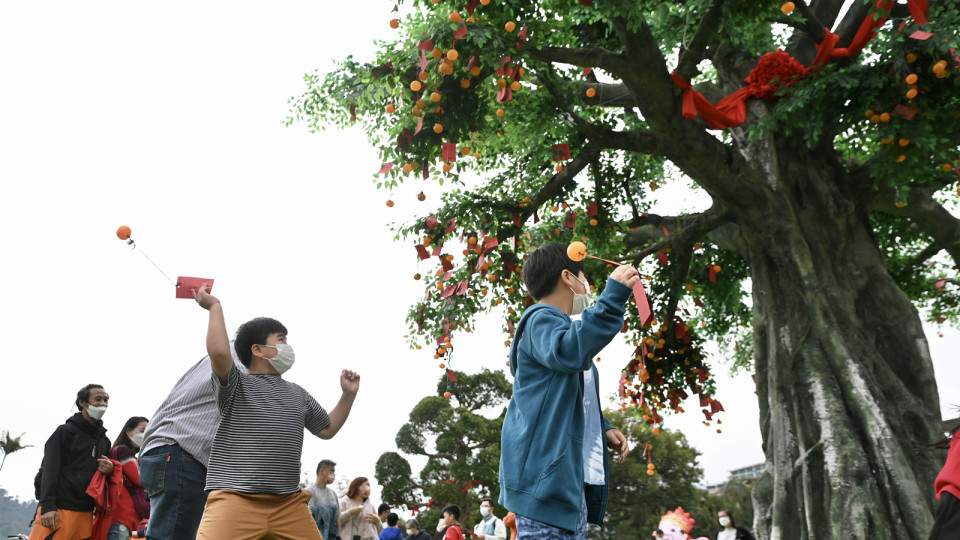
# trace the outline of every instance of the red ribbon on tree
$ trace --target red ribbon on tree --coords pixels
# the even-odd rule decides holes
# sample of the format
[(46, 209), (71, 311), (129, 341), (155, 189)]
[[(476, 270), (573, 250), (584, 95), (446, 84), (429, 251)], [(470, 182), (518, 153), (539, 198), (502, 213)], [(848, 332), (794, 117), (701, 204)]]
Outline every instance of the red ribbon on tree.
[[(836, 48), (840, 37), (826, 28), (824, 39), (817, 46), (817, 56), (809, 66), (805, 67), (787, 52), (779, 50), (764, 54), (746, 79), (747, 86), (728, 95), (715, 105), (710, 103), (702, 94), (693, 90), (691, 84), (673, 71), (671, 77), (675, 85), (683, 90), (682, 101), (682, 114), (687, 119), (694, 119), (699, 113), (710, 129), (724, 129), (741, 125), (746, 121), (746, 109), (745, 100), (751, 97), (770, 100), (775, 98), (778, 90), (789, 87), (803, 77), (821, 69), (832, 59), (844, 58), (856, 55), (876, 36), (876, 32), (886, 21), (895, 0), (876, 0), (875, 11), (866, 17), (849, 45), (844, 48)], [(908, 0), (908, 7), (913, 18), (919, 24), (926, 24), (927, 0)]]

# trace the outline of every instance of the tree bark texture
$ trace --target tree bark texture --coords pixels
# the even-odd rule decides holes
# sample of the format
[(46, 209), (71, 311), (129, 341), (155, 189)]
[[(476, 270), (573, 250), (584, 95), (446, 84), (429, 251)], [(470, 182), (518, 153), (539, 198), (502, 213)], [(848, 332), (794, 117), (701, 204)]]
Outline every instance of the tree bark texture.
[(757, 385), (767, 469), (754, 488), (755, 527), (761, 539), (883, 538), (926, 539), (933, 522), (933, 481), (943, 461), (942, 453), (927, 446), (941, 437), (939, 401), (930, 355), (917, 310), (889, 274), (872, 235), (867, 210), (831, 149), (808, 150), (800, 139), (773, 135), (738, 147), (752, 169), (764, 171), (766, 180), (760, 199), (736, 216), (752, 272)]

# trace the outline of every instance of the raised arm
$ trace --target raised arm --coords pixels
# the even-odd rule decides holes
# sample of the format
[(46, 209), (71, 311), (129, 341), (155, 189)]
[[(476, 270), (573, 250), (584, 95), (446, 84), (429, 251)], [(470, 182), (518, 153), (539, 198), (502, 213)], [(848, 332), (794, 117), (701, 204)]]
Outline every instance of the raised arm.
[(345, 422), (349, 414), (358, 391), (360, 376), (352, 371), (346, 369), (342, 371), (340, 379), (342, 394), (340, 399), (336, 406), (329, 413), (330, 425), (315, 434), (322, 439), (330, 439), (339, 431)]
[(200, 306), (209, 311), (208, 332), (206, 342), (207, 351), (210, 358), (213, 370), (217, 375), (222, 384), (226, 384), (227, 377), (233, 364), (229, 340), (226, 330), (222, 307), (219, 300), (207, 292), (207, 285), (203, 284), (199, 291), (192, 291), (194, 297)]

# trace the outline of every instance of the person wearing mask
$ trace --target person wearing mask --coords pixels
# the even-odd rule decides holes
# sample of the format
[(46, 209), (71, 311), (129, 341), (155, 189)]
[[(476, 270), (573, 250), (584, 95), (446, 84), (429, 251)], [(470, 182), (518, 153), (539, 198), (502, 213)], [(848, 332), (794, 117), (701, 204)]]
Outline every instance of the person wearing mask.
[(340, 522), (340, 510), (338, 498), (334, 490), (328, 487), (335, 479), (335, 469), (336, 463), (325, 458), (318, 465), (316, 482), (305, 489), (311, 493), (311, 498), (308, 504), (324, 540), (339, 540)]
[(97, 522), (104, 520), (110, 523), (107, 533), (107, 540), (130, 540), (132, 531), (137, 531), (141, 520), (149, 518), (150, 505), (140, 481), (139, 470), (135, 456), (143, 444), (144, 432), (149, 420), (144, 417), (131, 417), (126, 423), (123, 430), (114, 443), (110, 453), (111, 459), (119, 463), (122, 471), (123, 487), (118, 490), (119, 496), (111, 504), (108, 513), (98, 515), (95, 519), (94, 530), (100, 530)]
[(461, 514), (459, 506), (455, 505), (449, 505), (443, 508), (442, 513), (443, 522), (446, 529), (444, 533), (443, 540), (466, 540), (462, 531), (462, 527), (458, 520)]
[(399, 528), (398, 529), (399, 516), (395, 513), (389, 512), (386, 519), (386, 525), (379, 534), (379, 540), (402, 540), (403, 536)]
[(742, 526), (737, 526), (732, 513), (726, 509), (722, 509), (718, 511), (718, 521), (722, 528), (716, 535), (715, 540), (755, 540), (755, 538), (749, 530)]
[(417, 519), (411, 519), (406, 522), (406, 535), (405, 540), (432, 540), (431, 536), (427, 532), (422, 530)]
[(341, 531), (341, 538), (345, 540), (377, 540), (381, 527), (381, 522), (377, 513), (369, 500), (371, 489), (367, 477), (357, 477), (350, 483), (347, 493), (340, 499)]
[(491, 498), (481, 498), (480, 513), (483, 519), (474, 526), (474, 536), (476, 540), (507, 540), (507, 528), (503, 521), (494, 515), (493, 511), (495, 506)]
[(57, 428), (45, 444), (41, 469), (35, 480), (36, 494), (39, 504), (29, 540), (41, 540), (52, 538), (59, 540), (88, 540), (92, 533), (94, 499), (86, 493), (89, 484), (98, 470), (107, 476), (113, 473), (114, 464), (107, 456), (110, 450), (110, 443), (101, 419), (108, 407), (109, 396), (100, 384), (88, 384), (77, 393), (75, 404), (79, 411)]

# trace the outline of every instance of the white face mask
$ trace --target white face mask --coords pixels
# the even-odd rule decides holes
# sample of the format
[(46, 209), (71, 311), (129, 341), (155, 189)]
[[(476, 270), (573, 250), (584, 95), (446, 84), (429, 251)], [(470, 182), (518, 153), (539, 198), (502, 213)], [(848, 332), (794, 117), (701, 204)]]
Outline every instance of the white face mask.
[(100, 420), (106, 411), (108, 406), (96, 406), (88, 405), (86, 408), (87, 413), (92, 419), (96, 420)]
[(409, 536), (413, 536), (413, 530), (408, 528), (406, 530), (406, 535)]
[(481, 506), (480, 509), (481, 516), (485, 518), (490, 515), (490, 508)]
[(130, 438), (131, 442), (138, 447), (142, 447), (144, 439), (144, 435), (143, 431), (138, 433), (134, 433)]
[(586, 292), (583, 294), (577, 294), (571, 287), (570, 290), (574, 293), (571, 315), (576, 315), (580, 314), (593, 303), (593, 298), (590, 292), (588, 282), (575, 278), (583, 284)]
[(730, 523), (730, 518), (725, 516), (721, 517), (719, 517), (719, 524), (724, 527), (727, 527)]
[(271, 358), (267, 359), (273, 368), (281, 375), (291, 368), (295, 361), (295, 354), (292, 346), (285, 344), (279, 344), (275, 346), (269, 345), (262, 345), (265, 347), (277, 348), (278, 354)]

